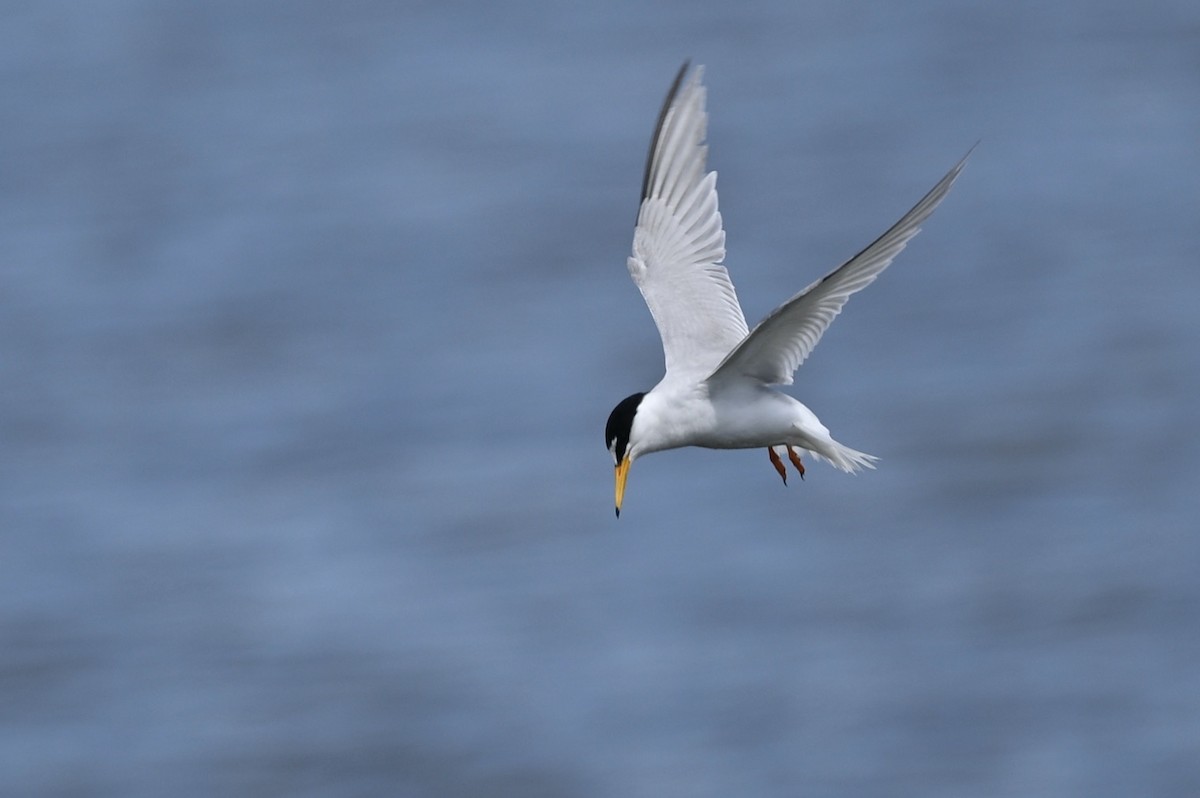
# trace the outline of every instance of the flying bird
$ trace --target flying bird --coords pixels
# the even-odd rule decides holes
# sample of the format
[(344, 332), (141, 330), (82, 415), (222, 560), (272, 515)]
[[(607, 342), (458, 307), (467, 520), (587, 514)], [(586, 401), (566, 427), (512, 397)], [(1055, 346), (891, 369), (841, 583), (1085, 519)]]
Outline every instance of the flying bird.
[(666, 374), (650, 391), (631, 394), (615, 406), (606, 423), (605, 442), (615, 464), (615, 514), (619, 517), (630, 467), (635, 460), (649, 453), (688, 446), (718, 449), (766, 448), (771, 463), (786, 485), (787, 473), (781, 455), (785, 454), (803, 479), (805, 471), (799, 448), (847, 473), (873, 467), (877, 458), (838, 443), (809, 407), (770, 386), (787, 385), (851, 295), (869, 285), (895, 258), (951, 189), (969, 157), (970, 151), (910, 211), (865, 249), (776, 308), (750, 331), (725, 265), (725, 235), (718, 207), (715, 171), (707, 171), (705, 90), (700, 66), (684, 81), (690, 65), (685, 62), (676, 76), (660, 111), (643, 177), (641, 199), (628, 270), (648, 306), (662, 339)]

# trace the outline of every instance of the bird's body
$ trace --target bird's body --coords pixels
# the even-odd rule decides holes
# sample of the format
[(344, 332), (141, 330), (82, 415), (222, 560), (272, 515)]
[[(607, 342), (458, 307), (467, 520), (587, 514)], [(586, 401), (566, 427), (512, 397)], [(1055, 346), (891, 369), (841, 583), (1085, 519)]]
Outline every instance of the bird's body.
[(807, 406), (788, 395), (762, 384), (735, 382), (727, 385), (713, 384), (706, 381), (687, 384), (660, 384), (645, 395), (634, 418), (631, 438), (638, 441), (637, 455), (689, 446), (717, 449), (767, 448), (778, 446), (802, 447), (847, 471), (870, 466), (872, 457), (850, 449), (832, 439), (828, 430)]
[(698, 68), (685, 85), (686, 63), (675, 79), (660, 114), (647, 164), (629, 271), (647, 303), (662, 338), (667, 373), (651, 391), (631, 395), (615, 407), (606, 426), (606, 442), (616, 466), (616, 502), (619, 515), (629, 467), (635, 459), (648, 453), (687, 446), (718, 449), (767, 448), (774, 468), (787, 481), (780, 455), (784, 450), (802, 477), (805, 469), (793, 447), (808, 451), (847, 473), (874, 466), (876, 458), (837, 443), (809, 407), (770, 386), (792, 383), (792, 377), (851, 294), (867, 286), (894, 258), (947, 193), (965, 163), (965, 157), (918, 204), (866, 249), (774, 310), (750, 331), (724, 265), (724, 233), (717, 205), (716, 173), (706, 171), (704, 90)]

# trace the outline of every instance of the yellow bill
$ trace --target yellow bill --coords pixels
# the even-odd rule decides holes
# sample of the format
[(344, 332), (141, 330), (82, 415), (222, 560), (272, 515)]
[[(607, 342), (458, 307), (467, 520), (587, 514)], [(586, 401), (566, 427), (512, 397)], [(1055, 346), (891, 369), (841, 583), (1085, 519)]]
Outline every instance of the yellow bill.
[(619, 518), (622, 503), (628, 474), (631, 463), (630, 457), (626, 456), (619, 465), (615, 466), (615, 493), (616, 515)]

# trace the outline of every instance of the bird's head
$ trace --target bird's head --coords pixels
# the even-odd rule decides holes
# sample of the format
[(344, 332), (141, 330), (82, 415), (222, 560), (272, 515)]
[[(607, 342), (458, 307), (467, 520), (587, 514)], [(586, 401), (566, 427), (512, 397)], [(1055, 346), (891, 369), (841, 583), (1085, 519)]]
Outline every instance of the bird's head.
[(614, 460), (615, 472), (615, 494), (616, 514), (619, 518), (629, 468), (638, 453), (632, 436), (634, 420), (645, 393), (636, 393), (627, 397), (617, 404), (611, 412), (606, 425), (605, 440), (608, 449)]

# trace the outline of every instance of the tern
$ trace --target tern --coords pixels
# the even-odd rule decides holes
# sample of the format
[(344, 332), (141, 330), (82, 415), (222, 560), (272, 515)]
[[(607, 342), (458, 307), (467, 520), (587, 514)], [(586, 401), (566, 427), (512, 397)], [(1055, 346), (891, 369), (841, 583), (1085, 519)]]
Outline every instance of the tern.
[(619, 518), (631, 463), (645, 454), (688, 446), (718, 449), (766, 448), (771, 463), (786, 485), (787, 473), (781, 458), (783, 451), (803, 479), (805, 469), (798, 448), (848, 473), (872, 467), (878, 458), (838, 443), (809, 407), (770, 386), (788, 385), (850, 296), (866, 287), (887, 267), (946, 196), (970, 156), (970, 150), (910, 211), (865, 249), (773, 310), (750, 331), (725, 265), (725, 235), (718, 207), (715, 171), (706, 171), (706, 94), (699, 66), (684, 83), (690, 64), (684, 62), (673, 82), (659, 114), (644, 173), (641, 198), (628, 270), (648, 306), (660, 335), (665, 358), (665, 375), (650, 391), (631, 394), (615, 406), (606, 423), (605, 442), (614, 462), (616, 514)]

